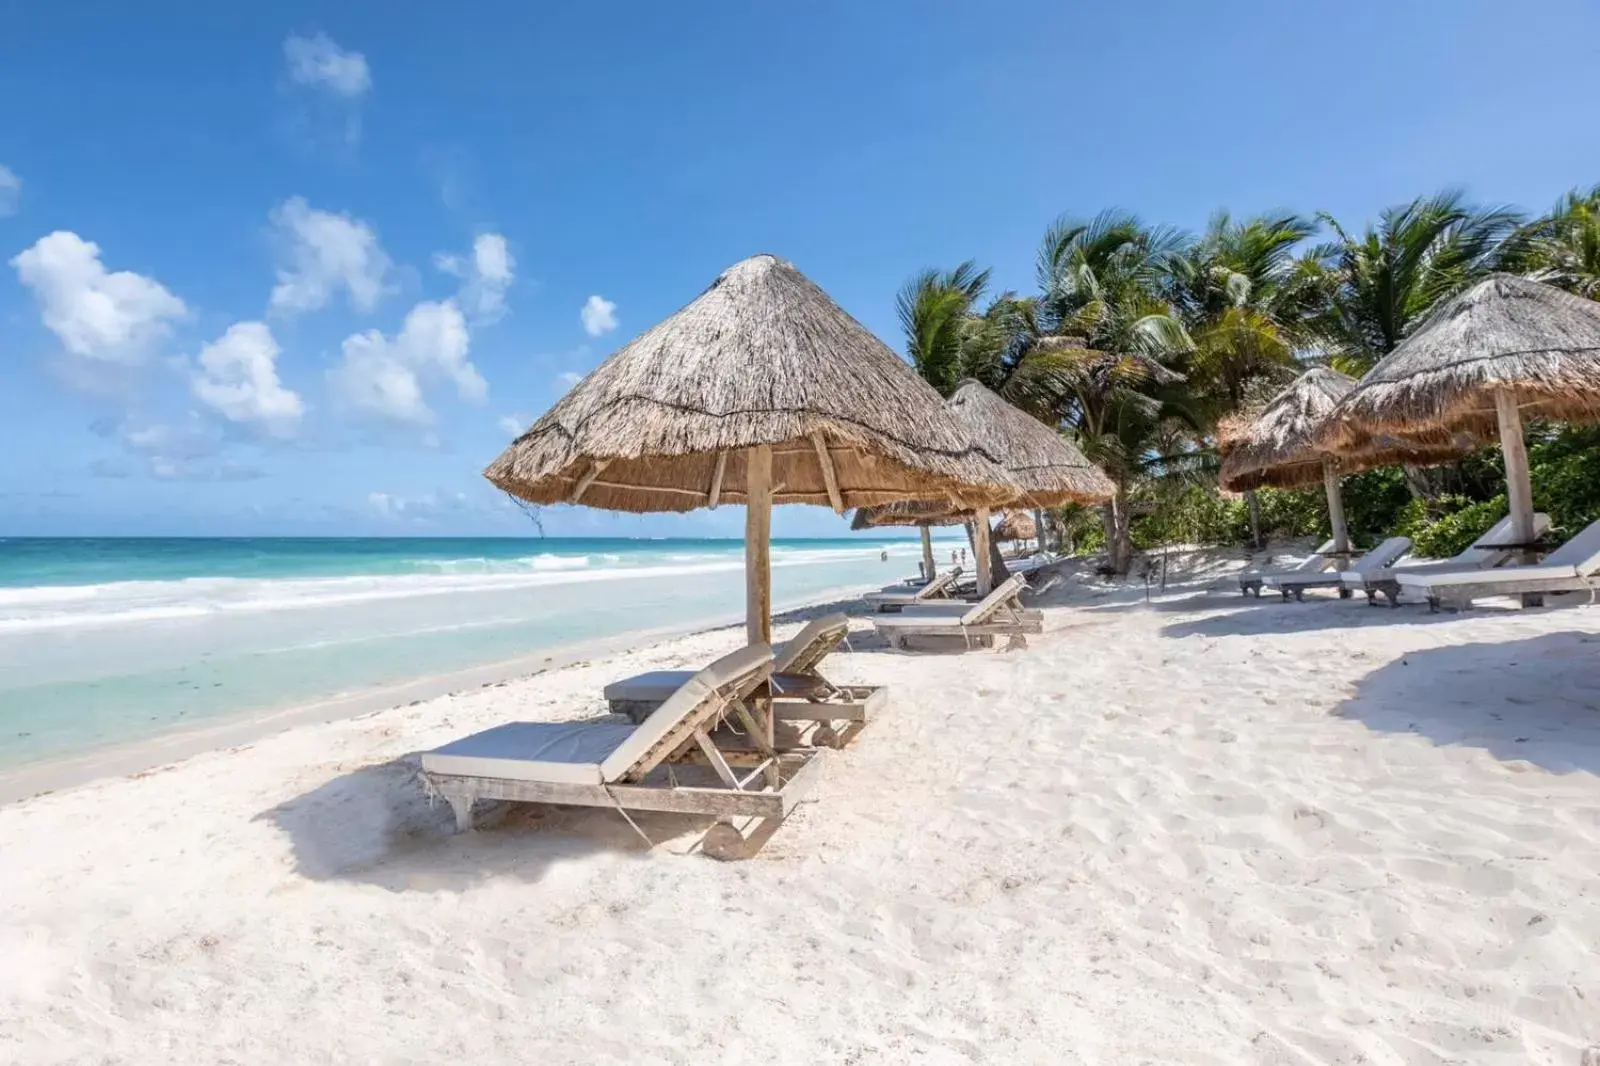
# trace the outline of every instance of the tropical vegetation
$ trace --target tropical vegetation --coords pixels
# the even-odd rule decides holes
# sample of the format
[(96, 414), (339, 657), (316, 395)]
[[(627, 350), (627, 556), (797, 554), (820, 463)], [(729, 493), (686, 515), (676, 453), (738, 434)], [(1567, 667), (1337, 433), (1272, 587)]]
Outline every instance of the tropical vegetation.
[[(1175, 543), (1259, 543), (1267, 536), (1316, 536), (1327, 529), (1322, 490), (1261, 490), (1236, 499), (1216, 489), (1215, 431), (1223, 418), (1256, 408), (1311, 365), (1329, 365), (1358, 377), (1406, 338), (1442, 302), (1495, 270), (1524, 274), (1588, 298), (1600, 300), (1600, 186), (1568, 192), (1548, 213), (1530, 216), (1511, 207), (1475, 205), (1459, 191), (1446, 191), (1392, 207), (1356, 227), (1328, 215), (1280, 212), (1244, 217), (1218, 212), (1199, 235), (1149, 223), (1122, 209), (1060, 219), (1047, 229), (1037, 255), (1036, 292), (991, 292), (992, 272), (971, 261), (921, 272), (906, 283), (896, 301), (908, 355), (922, 376), (947, 396), (964, 378), (974, 378), (1067, 435), (1111, 477), (1117, 495), (1101, 508), (1061, 508), (1053, 520), (1068, 550), (1105, 552), (1109, 568), (1126, 574), (1139, 551)], [(1344, 480), (1350, 533), (1360, 542), (1399, 528), (1429, 554), (1451, 554), (1505, 513), (1498, 450), (1484, 449), (1450, 466), (1431, 470), (1376, 470)], [(1600, 517), (1600, 429), (1535, 422), (1527, 430), (1536, 503), (1564, 533)]]

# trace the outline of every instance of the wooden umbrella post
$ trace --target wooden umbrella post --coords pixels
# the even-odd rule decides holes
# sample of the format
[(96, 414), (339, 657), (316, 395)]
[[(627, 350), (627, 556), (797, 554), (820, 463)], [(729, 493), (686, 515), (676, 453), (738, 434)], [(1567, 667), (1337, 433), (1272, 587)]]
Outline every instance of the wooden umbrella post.
[[(1509, 510), (1512, 521), (1512, 539), (1516, 544), (1530, 545), (1534, 538), (1533, 510), (1530, 475), (1521, 419), (1515, 394), (1509, 390), (1502, 389), (1495, 392), (1499, 434), (1506, 470)], [(1526, 563), (1534, 562), (1532, 548), (1521, 549), (1521, 558)]]
[(931, 529), (927, 523), (920, 523), (920, 534), (925, 582), (931, 582), (935, 575), (935, 564), (931, 536)]
[(747, 587), (747, 640), (749, 644), (771, 643), (771, 580), (770, 567), (771, 479), (772, 459), (770, 446), (760, 445), (746, 451), (746, 515), (745, 548)]
[(981, 507), (976, 510), (974, 518), (974, 560), (976, 568), (977, 592), (980, 598), (987, 596), (992, 589), (992, 577), (990, 568), (989, 547), (990, 539), (989, 508)]
[[(1333, 552), (1337, 554), (1349, 552), (1349, 544), (1346, 518), (1343, 506), (1337, 458), (1325, 454), (1322, 459), (1323, 477), (1329, 513), (1333, 542)], [(1339, 561), (1341, 565), (1348, 561), (1342, 554)]]
[[(772, 640), (770, 552), (772, 456), (770, 446), (760, 445), (746, 450), (746, 514), (745, 547), (747, 587), (747, 644), (770, 644)], [(772, 748), (775, 728), (770, 695), (758, 694), (750, 699), (757, 723), (765, 734), (766, 747)]]

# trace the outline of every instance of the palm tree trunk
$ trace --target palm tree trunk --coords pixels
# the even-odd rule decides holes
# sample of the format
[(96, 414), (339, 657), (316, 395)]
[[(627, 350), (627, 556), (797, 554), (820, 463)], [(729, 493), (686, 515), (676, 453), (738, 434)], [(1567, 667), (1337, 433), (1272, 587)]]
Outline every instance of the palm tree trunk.
[(1125, 489), (1119, 486), (1116, 495), (1102, 507), (1105, 524), (1108, 562), (1116, 575), (1126, 575), (1131, 565), (1132, 549), (1130, 532), (1131, 522), (1130, 506)]

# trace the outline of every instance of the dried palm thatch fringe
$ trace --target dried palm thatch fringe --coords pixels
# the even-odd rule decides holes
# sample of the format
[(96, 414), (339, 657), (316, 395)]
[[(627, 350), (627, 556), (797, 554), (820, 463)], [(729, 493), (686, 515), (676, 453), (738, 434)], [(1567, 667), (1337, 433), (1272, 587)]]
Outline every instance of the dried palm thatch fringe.
[[(1313, 368), (1300, 376), (1256, 413), (1242, 414), (1223, 420), (1218, 429), (1218, 449), (1223, 459), (1218, 482), (1225, 491), (1241, 492), (1266, 486), (1288, 488), (1323, 482), (1322, 460), (1328, 450), (1319, 437), (1327, 420), (1356, 385), (1355, 379), (1328, 368)], [(1443, 444), (1421, 444), (1391, 437), (1373, 438), (1363, 453), (1340, 459), (1339, 473), (1353, 473), (1380, 466), (1402, 464), (1425, 466), (1447, 461), (1471, 449)]]
[(568, 502), (631, 512), (680, 511), (746, 500), (746, 448), (771, 445), (772, 503), (815, 503), (842, 510), (910, 498), (939, 499), (970, 508), (1016, 499), (1022, 486), (983, 456), (929, 384), (792, 265), (767, 254), (735, 263), (694, 301), (619, 349), (511, 444), (484, 472), (493, 484), (533, 504)]
[(1496, 438), (1498, 424), (1494, 393), (1511, 390), (1523, 418), (1600, 419), (1600, 304), (1531, 280), (1508, 275), (1492, 275), (1448, 302), (1370, 371), (1340, 404), (1322, 432), (1323, 444), (1341, 455), (1361, 455), (1385, 434), (1448, 447)]
[[(945, 404), (964, 426), (969, 437), (987, 459), (1004, 468), (1026, 491), (1019, 503), (1029, 507), (1053, 507), (1073, 503), (1100, 503), (1115, 495), (1115, 485), (1064, 436), (1015, 407), (975, 380), (963, 381)], [(962, 510), (945, 500), (890, 504), (856, 513), (852, 526), (854, 530), (889, 525), (916, 525), (947, 515), (954, 523)]]
[(995, 526), (992, 535), (996, 541), (1025, 541), (1035, 539), (1038, 533), (1036, 521), (1032, 515), (1023, 511), (1012, 511), (1005, 514)]
[(1023, 502), (1030, 507), (1053, 507), (1073, 503), (1095, 503), (1107, 501), (1115, 494), (1115, 485), (1062, 434), (1004, 400), (976, 380), (962, 380), (946, 404), (961, 420), (974, 443), (989, 460), (1005, 469), (1024, 489), (1026, 496)]
[(870, 507), (858, 508), (853, 515), (851, 529), (857, 531), (887, 526), (946, 526), (963, 524), (966, 512), (953, 512), (948, 502), (907, 500)]

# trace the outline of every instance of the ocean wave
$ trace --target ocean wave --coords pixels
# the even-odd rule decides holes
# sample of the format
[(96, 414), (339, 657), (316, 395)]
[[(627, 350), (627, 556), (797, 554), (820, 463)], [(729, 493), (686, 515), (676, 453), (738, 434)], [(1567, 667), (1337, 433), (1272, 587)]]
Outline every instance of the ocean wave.
[[(430, 563), (433, 569), (411, 573), (310, 578), (262, 578), (200, 577), (169, 581), (134, 581), (87, 585), (0, 588), (0, 633), (14, 634), (34, 631), (177, 621), (232, 614), (314, 609), (422, 597), (510, 591), (623, 580), (652, 580), (735, 572), (743, 569), (743, 553), (629, 556), (538, 554), (508, 559), (471, 558), (413, 561)], [(774, 568), (860, 563), (875, 559), (888, 546), (892, 557), (914, 556), (920, 550), (914, 545), (892, 545), (815, 549), (777, 547), (771, 557)]]

